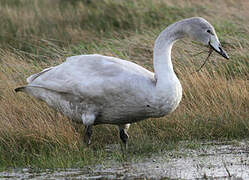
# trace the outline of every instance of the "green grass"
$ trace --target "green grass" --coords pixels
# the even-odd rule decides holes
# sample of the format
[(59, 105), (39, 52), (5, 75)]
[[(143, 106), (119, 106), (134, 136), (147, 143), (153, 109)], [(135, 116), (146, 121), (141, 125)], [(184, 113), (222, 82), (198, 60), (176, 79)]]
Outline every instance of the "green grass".
[[(110, 158), (117, 161), (129, 161), (149, 156), (153, 153), (178, 148), (179, 141), (186, 140), (190, 141), (186, 146), (198, 148), (198, 140), (212, 140), (241, 139), (249, 137), (249, 85), (248, 81), (249, 63), (249, 35), (248, 10), (244, 8), (248, 3), (244, 1), (228, 1), (222, 0), (216, 3), (199, 1), (189, 2), (179, 0), (172, 2), (168, 0), (115, 1), (105, 0), (100, 2), (92, 0), (89, 4), (83, 0), (69, 1), (61, 0), (53, 1), (45, 0), (41, 1), (37, 0), (1, 0), (0, 5), (0, 66), (0, 170), (15, 167), (50, 168), (81, 167), (92, 164), (103, 163)], [(212, 60), (198, 73), (191, 73), (198, 69), (207, 55), (206, 48), (186, 39), (175, 43), (172, 54), (175, 70), (183, 86), (184, 92), (182, 102), (175, 112), (166, 117), (155, 119), (149, 119), (132, 125), (129, 131), (130, 139), (130, 149), (125, 157), (119, 148), (115, 147), (108, 151), (106, 147), (120, 142), (118, 132), (114, 126), (107, 125), (95, 126), (91, 147), (86, 147), (82, 141), (83, 126), (75, 125), (69, 119), (54, 111), (45, 104), (23, 94), (14, 94), (13, 89), (26, 83), (25, 78), (32, 74), (40, 71), (44, 68), (57, 65), (64, 61), (67, 56), (96, 53), (113, 56), (132, 61), (152, 71), (153, 46), (155, 38), (166, 26), (178, 20), (193, 16), (202, 16), (208, 20), (214, 25), (221, 43), (231, 57), (229, 61), (224, 60), (218, 55), (214, 53), (210, 59)], [(221, 6), (225, 11), (220, 11)]]

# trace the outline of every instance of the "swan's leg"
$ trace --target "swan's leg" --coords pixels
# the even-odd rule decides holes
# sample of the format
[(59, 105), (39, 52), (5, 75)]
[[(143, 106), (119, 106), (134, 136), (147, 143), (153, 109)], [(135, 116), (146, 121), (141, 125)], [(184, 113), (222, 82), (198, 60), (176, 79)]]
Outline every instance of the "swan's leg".
[(88, 146), (89, 144), (90, 146), (91, 141), (92, 129), (92, 125), (89, 125), (85, 126), (85, 135), (84, 139)]
[[(129, 137), (128, 132), (127, 134), (130, 124), (125, 124), (123, 125), (119, 125), (119, 127), (120, 137), (123, 143), (125, 150), (129, 149), (128, 148), (128, 139)], [(121, 147), (122, 149), (122, 146)]]
[(81, 119), (82, 117), (82, 121), (85, 126), (85, 135), (84, 139), (88, 146), (89, 144), (90, 146), (91, 141), (92, 129), (92, 127), (96, 118), (96, 117), (93, 113), (85, 112), (87, 113), (83, 113)]

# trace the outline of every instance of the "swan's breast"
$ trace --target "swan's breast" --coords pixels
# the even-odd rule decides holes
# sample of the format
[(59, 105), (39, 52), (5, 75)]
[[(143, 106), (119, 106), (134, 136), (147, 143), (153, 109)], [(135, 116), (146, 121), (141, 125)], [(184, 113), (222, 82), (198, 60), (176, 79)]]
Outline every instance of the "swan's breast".
[(162, 87), (159, 88), (156, 93), (155, 104), (154, 106), (156, 110), (157, 117), (165, 116), (166, 115), (172, 112), (176, 109), (180, 102), (182, 98), (182, 87), (178, 79), (177, 80), (173, 82), (166, 85), (162, 89)]

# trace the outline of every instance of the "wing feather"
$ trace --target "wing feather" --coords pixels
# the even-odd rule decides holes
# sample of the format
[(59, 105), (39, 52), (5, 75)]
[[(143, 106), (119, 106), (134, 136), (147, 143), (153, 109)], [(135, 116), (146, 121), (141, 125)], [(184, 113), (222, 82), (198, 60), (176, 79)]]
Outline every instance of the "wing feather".
[(50, 67), (48, 68), (47, 68), (40, 72), (32, 75), (27, 78), (26, 80), (29, 84), (30, 83), (36, 79), (38, 77), (48, 71), (49, 71), (55, 67)]
[(55, 91), (68, 93), (76, 95), (82, 97), (94, 98), (103, 97), (109, 94), (116, 94), (121, 93), (124, 91), (130, 91), (134, 90), (137, 94), (137, 90), (132, 87), (141, 84), (146, 85), (154, 80), (154, 74), (140, 66), (131, 62), (111, 57), (99, 55), (81, 55), (79, 56), (74, 56), (69, 58), (63, 63), (57, 66), (45, 69), (41, 72), (33, 75), (28, 78), (29, 85), (43, 87)]

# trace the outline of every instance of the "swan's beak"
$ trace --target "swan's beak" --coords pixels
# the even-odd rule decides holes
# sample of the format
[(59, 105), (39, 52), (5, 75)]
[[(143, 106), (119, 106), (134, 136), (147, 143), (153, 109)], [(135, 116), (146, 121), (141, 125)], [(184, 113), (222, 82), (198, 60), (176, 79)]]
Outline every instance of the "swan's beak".
[(225, 50), (223, 50), (223, 49), (219, 42), (215, 37), (216, 36), (212, 36), (209, 43), (210, 47), (225, 58), (228, 59), (229, 59), (229, 57)]

